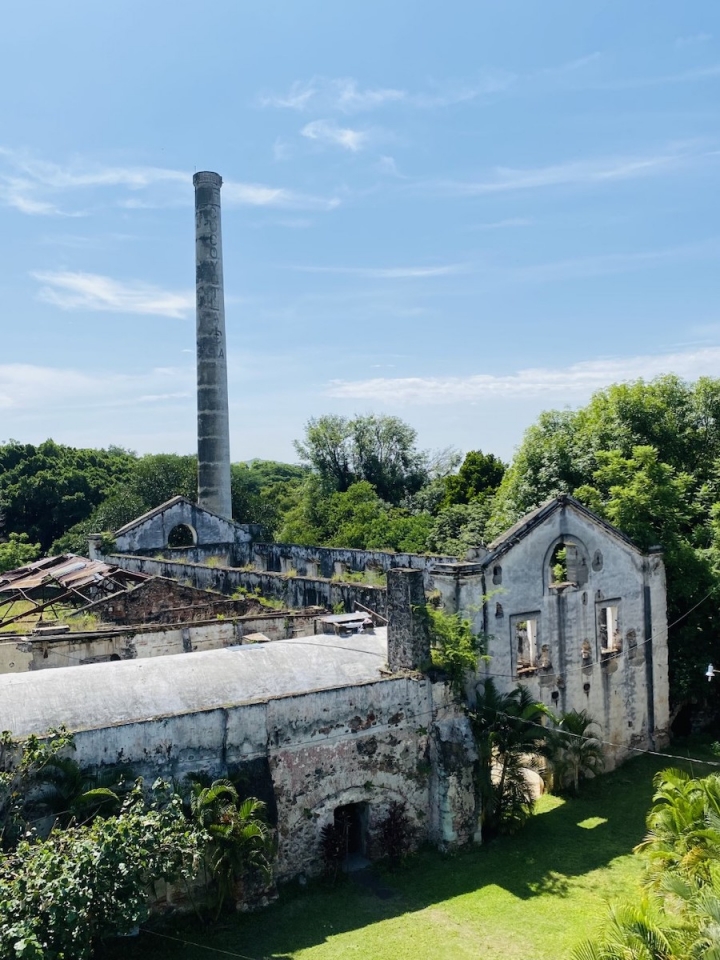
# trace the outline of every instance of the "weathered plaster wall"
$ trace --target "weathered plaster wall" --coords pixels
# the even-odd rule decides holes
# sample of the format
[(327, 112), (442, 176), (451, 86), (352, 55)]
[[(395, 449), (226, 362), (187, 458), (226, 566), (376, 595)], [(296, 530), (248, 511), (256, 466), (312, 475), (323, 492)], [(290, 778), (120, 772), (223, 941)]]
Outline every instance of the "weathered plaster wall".
[(421, 570), (427, 574), (434, 563), (451, 561), (455, 558), (415, 554), (351, 549), (347, 548), (312, 547), (278, 543), (247, 542), (236, 549), (236, 562), (240, 565), (251, 563), (260, 570), (281, 573), (291, 569), (301, 575), (326, 578), (340, 577), (347, 573), (384, 573), (393, 568)]
[(265, 613), (241, 618), (151, 626), (103, 630), (95, 632), (63, 634), (41, 638), (29, 636), (9, 637), (0, 641), (0, 674), (89, 664), (112, 660), (167, 656), (204, 650), (220, 649), (226, 646), (243, 643), (243, 638), (251, 634), (261, 633), (273, 640), (314, 635), (318, 616), (304, 613)]
[(318, 605), (331, 610), (341, 603), (347, 612), (352, 612), (354, 601), (358, 602), (381, 615), (386, 616), (386, 592), (384, 588), (355, 584), (344, 583), (327, 579), (286, 575), (234, 568), (157, 560), (149, 557), (118, 554), (111, 555), (111, 562), (127, 570), (174, 578), (198, 588), (216, 590), (227, 595), (233, 594), (238, 588), (251, 592), (259, 591), (263, 597), (281, 600), (288, 608), (304, 608)]
[[(503, 554), (484, 565), (460, 565), (456, 571), (436, 571), (434, 583), (451, 609), (459, 609), (491, 635), (489, 651), (493, 660), (479, 674), (493, 676), (499, 687), (507, 690), (520, 680), (535, 696), (557, 712), (585, 709), (601, 725), (603, 738), (620, 746), (607, 748), (609, 766), (622, 760), (632, 746), (647, 748), (665, 739), (668, 723), (667, 636), (663, 560), (657, 553), (646, 556), (569, 507), (562, 507)], [(551, 586), (551, 561), (554, 548), (566, 538), (579, 546), (580, 585)], [(518, 654), (514, 628), (516, 620), (537, 619), (536, 670), (518, 675)], [(623, 649), (611, 654), (602, 654), (598, 612), (604, 603), (616, 602)], [(490, 596), (483, 604), (483, 592)]]
[[(419, 841), (431, 839), (445, 846), (471, 839), (477, 824), (472, 790), (461, 772), (470, 768), (472, 757), (462, 758), (462, 747), (456, 750), (448, 772), (433, 773), (430, 742), (434, 735), (433, 687), (427, 679), (414, 677), (395, 678), (179, 716), (159, 717), (100, 730), (78, 731), (76, 757), (82, 766), (97, 769), (107, 765), (126, 764), (138, 775), (182, 778), (186, 773), (202, 771), (213, 777), (257, 770), (257, 761), (267, 757), (277, 811), (278, 841), (277, 877), (286, 878), (301, 872), (316, 873), (321, 869), (320, 835), (323, 826), (332, 822), (336, 807), (351, 803), (367, 804), (368, 854), (374, 855), (372, 836), (392, 800), (405, 801)], [(440, 818), (431, 808), (439, 779), (450, 786)], [(433, 757), (441, 766), (447, 758), (434, 752)]]
[(210, 512), (182, 497), (177, 497), (161, 507), (128, 524), (115, 533), (116, 548), (119, 552), (140, 553), (160, 551), (167, 548), (169, 535), (176, 526), (183, 525), (194, 531), (196, 546), (217, 549), (220, 553), (230, 551), (234, 545), (248, 541), (259, 535), (259, 527), (252, 525), (241, 525)]

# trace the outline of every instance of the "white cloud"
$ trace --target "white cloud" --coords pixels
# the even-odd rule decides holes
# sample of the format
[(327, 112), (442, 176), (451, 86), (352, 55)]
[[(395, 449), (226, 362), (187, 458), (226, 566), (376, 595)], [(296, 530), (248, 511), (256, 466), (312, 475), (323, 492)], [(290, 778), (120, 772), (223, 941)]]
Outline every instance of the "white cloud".
[(331, 210), (337, 207), (341, 202), (338, 197), (323, 197), (301, 193), (283, 188), (270, 187), (259, 184), (240, 183), (232, 181), (225, 181), (223, 187), (223, 200), (228, 205), (242, 205), (262, 207), (269, 207), (293, 210)]
[(577, 58), (554, 67), (545, 68), (539, 71), (540, 75), (556, 76), (575, 72), (583, 69), (591, 64), (596, 62), (601, 59), (601, 54), (597, 51), (587, 55)]
[(480, 223), (473, 225), (467, 229), (478, 230), (489, 230), (529, 226), (535, 222), (529, 218), (517, 218), (508, 218), (498, 221)]
[(388, 88), (360, 88), (356, 80), (349, 78), (332, 79), (317, 77), (309, 81), (295, 81), (286, 95), (265, 95), (260, 98), (261, 105), (303, 111), (311, 109), (326, 108), (348, 113), (372, 109), (390, 102), (396, 102), (406, 100), (409, 95), (404, 90)]
[(529, 168), (496, 167), (490, 175), (480, 180), (470, 181), (447, 180), (430, 182), (423, 185), (452, 194), (464, 196), (474, 196), (505, 192), (540, 189), (556, 186), (589, 185), (636, 179), (673, 172), (701, 159), (716, 156), (714, 152), (675, 148), (653, 154), (636, 156), (597, 158)]
[[(51, 410), (56, 414), (59, 410), (123, 406), (192, 397), (194, 373), (193, 367), (149, 370), (140, 374), (119, 374), (105, 369), (92, 374), (75, 369), (16, 363), (12, 364), (0, 364), (0, 408), (17, 416), (40, 414), (46, 418)], [(186, 388), (181, 392), (177, 391), (178, 385)]]
[[(111, 202), (126, 209), (151, 209), (161, 207), (191, 205), (193, 201), (192, 173), (174, 169), (149, 166), (102, 166), (79, 160), (64, 165), (38, 160), (24, 152), (0, 147), (0, 202), (28, 215), (63, 216), (80, 216), (82, 211), (67, 209), (62, 203), (74, 202), (78, 193), (95, 195), (97, 191), (111, 191), (113, 196)], [(310, 195), (283, 187), (229, 180), (224, 181), (223, 196), (229, 204), (290, 209), (331, 210), (339, 204), (339, 198)]]
[(301, 272), (312, 273), (339, 274), (379, 279), (410, 279), (436, 277), (461, 273), (465, 268), (465, 264), (455, 264), (432, 266), (416, 266), (381, 268), (314, 266), (294, 266), (290, 268)]
[(439, 84), (430, 90), (413, 93), (405, 89), (390, 87), (363, 87), (353, 78), (339, 78), (315, 77), (308, 81), (295, 81), (286, 95), (266, 94), (259, 98), (260, 105), (306, 112), (312, 110), (332, 111), (349, 114), (368, 111), (393, 104), (405, 104), (419, 108), (436, 108), (474, 100), (483, 95), (504, 91), (516, 81), (516, 75), (505, 71), (489, 71), (473, 82)]
[(193, 307), (195, 300), (194, 291), (178, 292), (166, 291), (152, 285), (136, 281), (124, 283), (105, 276), (81, 272), (60, 271), (56, 272), (36, 272), (32, 275), (43, 284), (38, 292), (38, 298), (67, 310), (78, 309), (163, 316), (184, 318)]
[(377, 378), (359, 381), (332, 380), (328, 386), (327, 395), (337, 398), (393, 403), (400, 402), (424, 405), (432, 405), (500, 399), (552, 397), (554, 401), (577, 401), (593, 392), (612, 383), (652, 377), (672, 372), (684, 378), (693, 379), (703, 375), (716, 376), (720, 362), (720, 347), (707, 347), (685, 352), (583, 361), (566, 367), (545, 367), (524, 369), (507, 375), (480, 374), (462, 377), (429, 377)]
[(362, 131), (341, 127), (333, 121), (321, 119), (308, 123), (301, 131), (301, 135), (309, 139), (323, 143), (338, 146), (353, 152), (361, 150), (366, 144), (368, 140), (368, 134)]

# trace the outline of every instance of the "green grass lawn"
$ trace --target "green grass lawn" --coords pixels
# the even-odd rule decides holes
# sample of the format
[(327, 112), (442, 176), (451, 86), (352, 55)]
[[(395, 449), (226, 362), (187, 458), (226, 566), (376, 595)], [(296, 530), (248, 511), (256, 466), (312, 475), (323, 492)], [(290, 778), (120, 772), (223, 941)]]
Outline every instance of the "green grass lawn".
[[(318, 882), (302, 890), (293, 884), (283, 889), (279, 902), (258, 914), (233, 916), (217, 926), (204, 928), (192, 918), (152, 929), (182, 942), (147, 933), (108, 948), (101, 955), (108, 960), (202, 960), (229, 954), (257, 960), (461, 960), (562, 960), (579, 941), (594, 934), (605, 916), (607, 902), (634, 897), (642, 865), (631, 849), (645, 834), (645, 816), (651, 800), (653, 773), (675, 763), (645, 756), (587, 785), (579, 799), (542, 798), (528, 826), (520, 834), (447, 857), (429, 850), (414, 857), (397, 874), (375, 870), (373, 882), (349, 879), (332, 888)], [(693, 744), (692, 756), (711, 756), (699, 744)], [(694, 767), (695, 776), (709, 772), (707, 767)]]

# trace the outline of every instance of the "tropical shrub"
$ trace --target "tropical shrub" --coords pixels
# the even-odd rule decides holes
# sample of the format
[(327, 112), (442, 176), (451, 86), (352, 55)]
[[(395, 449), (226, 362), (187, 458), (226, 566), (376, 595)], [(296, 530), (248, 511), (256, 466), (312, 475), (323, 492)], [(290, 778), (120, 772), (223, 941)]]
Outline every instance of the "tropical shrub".
[(158, 782), (149, 804), (144, 799), (140, 781), (116, 817), (94, 820), (93, 824), (54, 831), (44, 840), (23, 840), (0, 860), (0, 957), (28, 960), (90, 960), (103, 938), (128, 932), (148, 916), (148, 889), (161, 878), (172, 882), (195, 874), (204, 844), (204, 833), (186, 820), (179, 797), (168, 794), (166, 786)]
[(532, 791), (523, 771), (532, 756), (544, 752), (550, 733), (542, 724), (549, 711), (544, 705), (535, 701), (525, 687), (519, 685), (507, 693), (500, 693), (491, 677), (479, 683), (474, 706), (468, 710), (478, 754), (476, 773), (476, 783), (481, 805), (481, 823), (484, 838), (503, 832), (512, 832), (524, 824), (532, 811), (533, 801)]
[(272, 832), (265, 819), (265, 804), (251, 797), (241, 801), (236, 788), (230, 780), (220, 779), (205, 787), (197, 783), (192, 785), (191, 810), (194, 821), (207, 835), (204, 858), (215, 894), (217, 918), (227, 902), (235, 899), (236, 887), (255, 870), (269, 880), (271, 874)]
[(592, 732), (596, 724), (585, 710), (578, 711), (574, 710), (562, 714), (553, 735), (549, 737), (546, 751), (551, 767), (554, 786), (560, 789), (571, 789), (573, 793), (578, 794), (581, 781), (587, 777), (596, 775), (602, 771), (605, 764), (602, 743)]
[(395, 868), (399, 866), (410, 851), (415, 831), (407, 811), (407, 806), (406, 802), (392, 801), (389, 806), (385, 817), (380, 821), (377, 831), (377, 845), (382, 855), (387, 856), (391, 867)]
[(432, 664), (442, 670), (447, 676), (453, 691), (457, 697), (463, 696), (467, 679), (477, 668), (479, 658), (485, 646), (484, 637), (473, 630), (471, 621), (458, 614), (451, 615), (438, 608), (425, 606), (430, 636)]
[(648, 835), (635, 851), (647, 859), (647, 869), (643, 888), (635, 903), (614, 907), (600, 936), (596, 941), (584, 943), (573, 954), (574, 960), (720, 960), (720, 773), (696, 780), (683, 771), (672, 769), (658, 774), (653, 805), (647, 817)]

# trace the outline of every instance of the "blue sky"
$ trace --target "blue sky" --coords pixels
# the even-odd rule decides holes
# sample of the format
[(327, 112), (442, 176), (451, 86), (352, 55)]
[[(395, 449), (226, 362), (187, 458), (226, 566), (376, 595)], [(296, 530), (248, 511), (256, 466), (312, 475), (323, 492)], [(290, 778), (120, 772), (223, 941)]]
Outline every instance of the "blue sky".
[(483, 448), (508, 458), (541, 408), (583, 404), (593, 390), (614, 381), (674, 371), (685, 377), (720, 374), (720, 5), (717, 0), (604, 2), (344, 2), (215, 0), (211, 5), (173, 0), (32, 0), (4, 9), (0, 48), (0, 303), (0, 439), (55, 440), (81, 445), (119, 444), (143, 452), (195, 449), (193, 170), (221, 172), (233, 459), (294, 458), (292, 443), (312, 415), (377, 411), (398, 414), (416, 426), (423, 447)]

